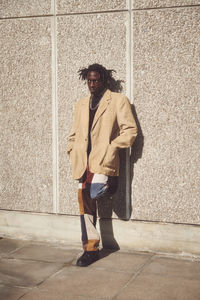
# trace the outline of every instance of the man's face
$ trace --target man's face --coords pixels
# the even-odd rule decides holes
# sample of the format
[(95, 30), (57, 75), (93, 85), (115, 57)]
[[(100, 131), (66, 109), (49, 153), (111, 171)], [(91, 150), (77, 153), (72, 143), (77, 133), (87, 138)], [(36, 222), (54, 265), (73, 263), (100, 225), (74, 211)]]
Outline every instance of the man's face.
[(89, 88), (91, 95), (97, 96), (101, 94), (103, 91), (105, 87), (104, 86), (103, 82), (100, 78), (100, 74), (99, 73), (95, 71), (90, 71), (92, 72), (88, 72), (87, 77), (88, 88)]

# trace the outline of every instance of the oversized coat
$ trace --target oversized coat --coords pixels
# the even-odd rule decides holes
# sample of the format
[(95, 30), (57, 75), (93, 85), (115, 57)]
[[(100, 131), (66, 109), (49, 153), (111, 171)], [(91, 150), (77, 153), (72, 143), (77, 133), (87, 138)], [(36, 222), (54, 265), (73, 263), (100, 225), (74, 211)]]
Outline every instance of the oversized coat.
[(87, 164), (92, 173), (104, 174), (110, 176), (119, 176), (119, 148), (127, 148), (131, 146), (137, 135), (137, 127), (134, 119), (129, 101), (126, 96), (119, 93), (115, 93), (107, 89), (101, 100), (95, 115), (91, 129), (91, 152), (87, 158), (89, 118), (89, 110), (90, 96), (83, 98), (75, 104), (73, 124), (71, 132), (68, 138), (67, 150), (67, 154), (69, 154), (72, 165), (72, 177), (75, 179), (80, 179), (86, 170)]

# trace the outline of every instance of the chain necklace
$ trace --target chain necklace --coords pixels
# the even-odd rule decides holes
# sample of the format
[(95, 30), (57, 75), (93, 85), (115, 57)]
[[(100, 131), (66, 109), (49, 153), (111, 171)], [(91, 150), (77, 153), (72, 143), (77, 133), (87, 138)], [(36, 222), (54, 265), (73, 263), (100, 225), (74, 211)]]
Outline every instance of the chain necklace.
[(98, 103), (94, 106), (96, 107), (92, 107), (92, 102), (95, 98), (94, 98), (90, 97), (90, 110), (96, 110), (98, 107), (102, 98), (103, 94), (104, 94), (106, 89), (104, 89), (102, 93), (98, 96), (96, 97), (97, 100), (99, 97)]
[(94, 99), (90, 98), (90, 110), (96, 110), (98, 107), (100, 103), (100, 99), (101, 100), (100, 98), (98, 102), (95, 106), (96, 107), (92, 107), (92, 100)]

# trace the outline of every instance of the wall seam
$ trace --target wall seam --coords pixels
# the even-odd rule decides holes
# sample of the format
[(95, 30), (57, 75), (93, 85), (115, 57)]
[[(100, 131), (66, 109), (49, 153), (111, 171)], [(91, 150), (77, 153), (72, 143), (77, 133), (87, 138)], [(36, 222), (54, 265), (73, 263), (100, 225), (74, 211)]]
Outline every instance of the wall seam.
[(200, 4), (195, 4), (193, 5), (187, 5), (175, 6), (157, 7), (151, 7), (137, 8), (133, 9), (135, 8), (131, 9), (134, 11), (138, 11), (153, 10), (160, 10), (167, 9), (171, 9), (176, 8), (174, 9), (181, 8), (179, 9), (183, 8), (187, 8), (200, 7)]
[(115, 13), (126, 12), (129, 10), (125, 9), (121, 9), (123, 10), (110, 10), (100, 11), (96, 11), (86, 12), (88, 11), (82, 12), (75, 12), (63, 13), (57, 14), (57, 16), (74, 15), (87, 15), (100, 14)]
[(46, 18), (54, 16), (52, 15), (54, 14), (51, 14), (47, 15), (39, 15), (23, 16), (7, 17), (0, 17), (0, 21), (6, 20), (21, 19), (26, 19), (41, 18)]
[[(131, 21), (132, 17), (132, 11), (131, 6), (132, 2), (131, 0), (127, 0), (127, 6), (128, 10), (126, 28), (126, 94), (128, 97), (130, 101), (131, 104), (132, 102), (132, 25)], [(126, 150), (126, 219), (129, 219), (131, 214), (131, 193), (130, 166), (130, 148)]]
[[(55, 16), (62, 16), (81, 15), (86, 15), (95, 14), (106, 13), (110, 13), (129, 12), (129, 10), (125, 9), (121, 9), (123, 10), (113, 10), (101, 11), (87, 12), (83, 12), (77, 13), (79, 12), (58, 14), (50, 13), (52, 14), (36, 15), (24, 16), (6, 17), (0, 17), (0, 21), (6, 20), (19, 19), (44, 18)], [(171, 9), (176, 8), (174, 9), (183, 8), (187, 8), (200, 7), (200, 4), (196, 4), (192, 5), (188, 5), (176, 6), (158, 7), (154, 7), (138, 8), (133, 8), (130, 10), (135, 11), (139, 11), (156, 10)], [(127, 4), (129, 1), (130, 0), (127, 0)], [(129, 6), (128, 4), (127, 6)]]
[(56, 0), (52, 1), (53, 10), (52, 23), (52, 148), (53, 170), (53, 213), (58, 213), (59, 211), (59, 188), (58, 167), (58, 114), (57, 93), (57, 29), (56, 8)]
[(79, 12), (59, 13), (61, 14), (54, 13), (54, 9), (56, 13), (56, 11), (54, 7), (54, 1), (52, 0), (52, 6), (53, 6), (52, 10), (50, 14), (38, 15), (21, 16), (9, 17), (0, 17), (0, 20), (13, 19), (20, 19), (37, 18), (47, 17), (58, 16), (63, 16), (80, 15), (88, 15), (106, 13), (112, 13), (127, 12), (127, 9), (117, 10), (109, 10), (101, 11), (83, 12)]

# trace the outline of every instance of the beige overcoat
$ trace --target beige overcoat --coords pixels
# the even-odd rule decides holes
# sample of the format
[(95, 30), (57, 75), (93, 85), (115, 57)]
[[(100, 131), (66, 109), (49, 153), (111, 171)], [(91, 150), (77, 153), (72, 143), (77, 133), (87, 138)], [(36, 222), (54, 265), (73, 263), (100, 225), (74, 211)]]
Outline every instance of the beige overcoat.
[(90, 96), (83, 98), (75, 104), (73, 124), (71, 132), (68, 138), (67, 153), (69, 154), (72, 165), (72, 175), (74, 179), (80, 179), (84, 173), (88, 164), (91, 172), (94, 173), (104, 174), (110, 176), (119, 176), (119, 149), (130, 147), (134, 141), (137, 135), (137, 127), (131, 109), (130, 103), (126, 96), (119, 93), (115, 93), (107, 89), (102, 98), (99, 106), (95, 115), (91, 130), (91, 151), (88, 159), (87, 155), (89, 118), (89, 108)]

